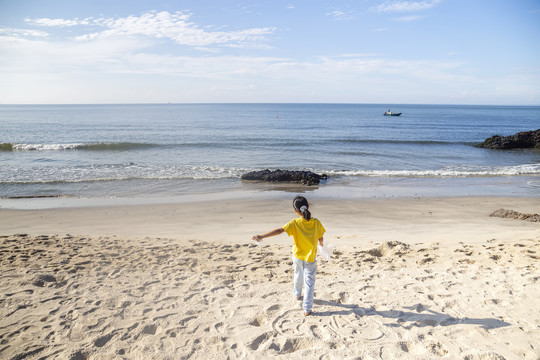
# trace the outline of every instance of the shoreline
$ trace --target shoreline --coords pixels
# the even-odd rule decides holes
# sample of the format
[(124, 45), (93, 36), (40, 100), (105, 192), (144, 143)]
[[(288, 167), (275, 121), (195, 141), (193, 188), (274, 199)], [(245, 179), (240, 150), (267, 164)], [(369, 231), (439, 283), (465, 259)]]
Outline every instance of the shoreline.
[[(214, 195), (185, 197), (183, 202), (139, 203), (118, 204), (115, 198), (105, 206), (101, 200), (94, 204), (86, 202), (84, 206), (35, 207), (10, 209), (4, 207), (0, 208), (0, 234), (26, 233), (36, 235), (72, 234), (94, 236), (114, 236), (135, 238), (162, 237), (177, 239), (195, 239), (206, 241), (240, 242), (251, 238), (252, 234), (283, 225), (294, 215), (290, 209), (290, 203), (295, 193), (236, 192), (221, 194), (220, 198)], [(493, 212), (501, 208), (526, 213), (538, 213), (540, 208), (540, 197), (490, 196), (468, 197), (411, 197), (345, 200), (338, 198), (305, 194), (310, 202), (312, 213), (321, 220), (329, 231), (326, 237), (341, 245), (348, 245), (346, 239), (380, 241), (387, 241), (415, 237), (424, 241), (435, 239), (446, 241), (462, 238), (484, 238), (498, 234), (510, 239), (517, 231), (531, 232), (531, 236), (539, 236), (538, 224), (521, 221), (488, 217)], [(32, 199), (46, 204), (52, 199)], [(275, 238), (268, 242), (277, 242)]]
[(311, 197), (326, 199), (345, 199), (363, 201), (367, 199), (394, 199), (420, 197), (424, 198), (440, 197), (444, 198), (461, 197), (538, 197), (540, 189), (540, 176), (523, 175), (519, 176), (467, 177), (369, 177), (325, 181), (319, 185), (309, 186), (291, 183), (274, 183), (254, 181), (245, 181), (218, 183), (211, 181), (205, 184), (195, 181), (189, 185), (184, 183), (180, 185), (172, 183), (167, 186), (161, 185), (149, 193), (148, 189), (138, 192), (136, 188), (113, 195), (108, 193), (75, 195), (70, 193), (5, 196), (0, 197), (0, 209), (38, 209), (72, 207), (92, 207), (99, 206), (168, 204), (229, 199), (257, 198), (264, 199), (278, 199), (299, 193)]
[(90, 206), (124, 204), (180, 203), (193, 201), (255, 196), (259, 197), (263, 194), (269, 194), (269, 198), (277, 198), (294, 193), (301, 193), (323, 198), (349, 199), (353, 200), (419, 197), (448, 197), (491, 196), (536, 197), (540, 191), (540, 175), (488, 176), (409, 177), (405, 176), (358, 176), (330, 178), (318, 185), (309, 186), (291, 183), (271, 183), (233, 179), (193, 180), (164, 180), (148, 183), (143, 180), (133, 183), (121, 181), (106, 182), (94, 187), (82, 182), (59, 184), (33, 184), (43, 186), (39, 191), (26, 188), (26, 192), (8, 191), (10, 184), (5, 184), (6, 188), (0, 198), (0, 208), (28, 208), (37, 207), (42, 208)]

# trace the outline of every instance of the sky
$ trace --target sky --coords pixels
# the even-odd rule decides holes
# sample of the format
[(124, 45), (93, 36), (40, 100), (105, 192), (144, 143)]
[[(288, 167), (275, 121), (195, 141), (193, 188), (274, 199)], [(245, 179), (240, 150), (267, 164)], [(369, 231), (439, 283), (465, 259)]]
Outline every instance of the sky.
[(540, 105), (540, 0), (336, 0), (332, 1), (304, 0), (217, 0), (155, 1), (132, 0), (0, 0), (0, 104), (173, 103), (330, 103)]

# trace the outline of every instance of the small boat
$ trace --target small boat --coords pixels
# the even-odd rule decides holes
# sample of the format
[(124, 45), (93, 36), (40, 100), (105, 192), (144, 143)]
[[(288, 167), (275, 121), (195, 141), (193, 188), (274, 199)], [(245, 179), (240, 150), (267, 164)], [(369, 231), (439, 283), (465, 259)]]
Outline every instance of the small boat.
[(403, 113), (400, 112), (398, 113), (392, 113), (390, 110), (390, 108), (388, 111), (384, 112), (384, 116), (399, 116)]

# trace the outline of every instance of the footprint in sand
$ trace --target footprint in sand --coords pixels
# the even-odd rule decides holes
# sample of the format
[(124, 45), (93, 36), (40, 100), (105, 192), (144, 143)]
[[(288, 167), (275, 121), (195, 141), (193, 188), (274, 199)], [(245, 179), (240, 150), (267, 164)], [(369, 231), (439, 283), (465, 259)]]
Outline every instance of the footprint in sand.
[(498, 354), (491, 352), (487, 353), (485, 353), (468, 355), (464, 357), (464, 360), (504, 360), (506, 359), (502, 356)]
[(300, 314), (301, 316), (301, 312), (295, 309), (296, 310), (289, 310), (276, 317), (272, 323), (272, 326), (275, 331), (280, 334), (283, 335), (296, 333), (302, 319), (298, 318)]
[(249, 343), (248, 342), (248, 347), (252, 350), (258, 350), (260, 346), (268, 340), (272, 338), (272, 333), (270, 332), (266, 332), (268, 333), (264, 333), (256, 337), (254, 340)]
[(214, 325), (215, 330), (219, 333), (224, 333), (226, 328), (227, 328), (227, 325), (222, 322), (219, 322)]
[(309, 349), (315, 347), (316, 343), (314, 339), (307, 337), (302, 338), (290, 338), (286, 339), (285, 343), (278, 349), (281, 354), (288, 354), (293, 353), (300, 350)]
[(332, 300), (334, 302), (338, 304), (348, 303), (350, 296), (348, 292), (340, 292), (337, 297)]
[(87, 357), (83, 351), (78, 351), (74, 353), (69, 357), (69, 360), (87, 360)]
[(334, 332), (335, 336), (345, 339), (356, 337), (360, 337), (365, 340), (374, 341), (382, 338), (386, 335), (381, 329), (379, 324), (375, 323), (373, 320), (355, 317), (353, 320), (348, 320), (341, 316), (333, 316), (327, 328), (333, 332)]
[(428, 344), (427, 347), (430, 352), (435, 355), (442, 356), (446, 355), (448, 352), (448, 351), (441, 343), (437, 342), (432, 342)]
[(282, 306), (278, 304), (274, 304), (276, 305), (273, 305), (266, 309), (266, 310), (268, 313), (272, 313), (278, 311), (282, 308)]
[(437, 342), (432, 342), (425, 344), (421, 341), (416, 342), (399, 342), (398, 345), (401, 351), (408, 353), (411, 355), (419, 355), (424, 354), (427, 352), (438, 356), (442, 356), (447, 355), (448, 351), (441, 343)]
[(262, 326), (267, 322), (267, 318), (264, 316), (258, 316), (256, 317), (250, 321), (248, 323), (253, 326), (258, 327)]
[(154, 324), (148, 324), (150, 325), (145, 325), (142, 331), (143, 334), (150, 335), (155, 335), (157, 331), (158, 327)]
[(114, 333), (110, 333), (110, 334), (100, 337), (94, 341), (94, 346), (98, 347), (102, 347), (106, 345), (112, 338), (114, 335)]

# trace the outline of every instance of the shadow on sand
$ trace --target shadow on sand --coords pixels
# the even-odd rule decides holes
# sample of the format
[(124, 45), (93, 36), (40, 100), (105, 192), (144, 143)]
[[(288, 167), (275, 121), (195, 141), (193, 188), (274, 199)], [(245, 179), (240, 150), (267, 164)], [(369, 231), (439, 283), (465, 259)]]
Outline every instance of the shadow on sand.
[(341, 310), (321, 311), (317, 311), (312, 314), (316, 316), (350, 315), (354, 314), (362, 316), (380, 316), (389, 319), (396, 319), (395, 323), (384, 324), (385, 326), (394, 327), (402, 327), (408, 329), (415, 327), (424, 327), (429, 326), (433, 327), (440, 326), (447, 326), (464, 324), (471, 325), (478, 325), (485, 329), (492, 329), (504, 327), (511, 325), (511, 324), (501, 320), (492, 318), (455, 318), (446, 314), (427, 309), (421, 304), (402, 307), (408, 311), (398, 310), (394, 310), (378, 311), (372, 308), (363, 308), (357, 305), (349, 304), (342, 304), (330, 301), (320, 300), (316, 299), (314, 303), (320, 306), (331, 306), (339, 308)]

